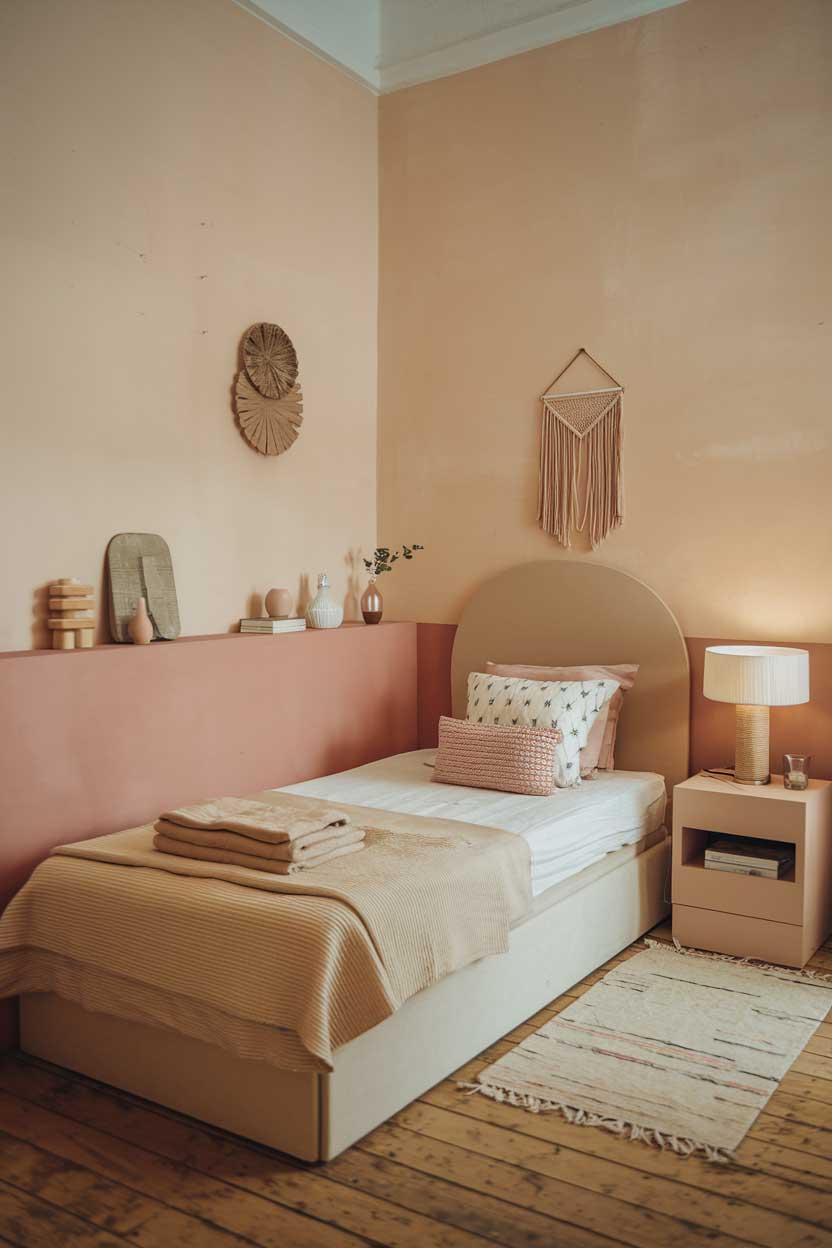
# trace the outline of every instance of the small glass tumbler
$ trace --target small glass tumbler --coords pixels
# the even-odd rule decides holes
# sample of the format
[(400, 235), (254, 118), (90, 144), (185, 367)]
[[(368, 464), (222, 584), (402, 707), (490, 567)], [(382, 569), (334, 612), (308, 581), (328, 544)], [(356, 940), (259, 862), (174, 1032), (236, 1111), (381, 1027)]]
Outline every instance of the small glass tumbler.
[(783, 782), (785, 788), (795, 790), (807, 790), (809, 783), (809, 773), (812, 756), (796, 754), (783, 754)]

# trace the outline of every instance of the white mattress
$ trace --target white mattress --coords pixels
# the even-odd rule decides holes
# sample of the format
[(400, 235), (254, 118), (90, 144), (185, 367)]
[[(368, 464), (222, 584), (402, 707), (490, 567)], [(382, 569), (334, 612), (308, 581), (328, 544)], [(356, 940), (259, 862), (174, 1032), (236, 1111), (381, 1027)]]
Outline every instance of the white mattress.
[(535, 797), (435, 783), (431, 780), (435, 749), (401, 754), (350, 770), (288, 787), (284, 791), (387, 810), (461, 821), (507, 830), (523, 836), (530, 846), (532, 887), (534, 897), (602, 859), (607, 854), (636, 843), (655, 832), (664, 822), (666, 798), (664, 779), (655, 773), (614, 771), (601, 773), (573, 789), (558, 790), (552, 797)]

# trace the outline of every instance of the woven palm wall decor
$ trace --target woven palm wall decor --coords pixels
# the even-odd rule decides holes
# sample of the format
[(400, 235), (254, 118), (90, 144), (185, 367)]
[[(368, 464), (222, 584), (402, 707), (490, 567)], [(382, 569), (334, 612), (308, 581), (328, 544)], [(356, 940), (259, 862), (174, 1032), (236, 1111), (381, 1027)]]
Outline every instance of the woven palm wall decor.
[[(538, 518), (541, 529), (556, 538), (564, 547), (570, 548), (573, 530), (586, 531), (593, 550), (615, 528), (622, 524), (621, 452), (622, 434), (621, 424), (623, 387), (582, 346), (556, 377), (541, 397), (542, 415)], [(570, 390), (567, 374), (581, 357), (586, 357), (613, 385), (596, 389)]]
[(298, 376), (298, 359), (292, 340), (279, 325), (258, 322), (246, 332), (242, 344), (243, 366), (238, 375), (235, 386), (235, 405), (241, 432), (255, 450), (265, 455), (278, 455), (289, 449), (298, 437), (303, 418), (303, 398)]

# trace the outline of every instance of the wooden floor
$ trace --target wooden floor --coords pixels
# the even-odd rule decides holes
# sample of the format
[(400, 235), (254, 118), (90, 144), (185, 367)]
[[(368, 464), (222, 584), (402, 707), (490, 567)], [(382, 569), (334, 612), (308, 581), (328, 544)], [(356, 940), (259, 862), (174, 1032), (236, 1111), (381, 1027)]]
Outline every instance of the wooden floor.
[[(597, 1248), (618, 1244), (649, 1248), (754, 1244), (774, 1248), (832, 1245), (832, 1021), (817, 1032), (745, 1139), (737, 1165), (719, 1166), (630, 1143), (596, 1129), (570, 1126), (556, 1114), (538, 1115), (461, 1093), (450, 1077), (330, 1164), (310, 1167), (93, 1082), (17, 1054), (0, 1059), (0, 1242), (32, 1248), (111, 1248), (128, 1243), (147, 1248), (338, 1248), (367, 1244), (413, 1248), (485, 1248), (490, 1244), (543, 1248)], [(468, 1078), (579, 995), (603, 974), (603, 967), (456, 1075)], [(809, 965), (832, 972), (832, 947), (827, 945)], [(633, 946), (608, 967), (639, 951)]]

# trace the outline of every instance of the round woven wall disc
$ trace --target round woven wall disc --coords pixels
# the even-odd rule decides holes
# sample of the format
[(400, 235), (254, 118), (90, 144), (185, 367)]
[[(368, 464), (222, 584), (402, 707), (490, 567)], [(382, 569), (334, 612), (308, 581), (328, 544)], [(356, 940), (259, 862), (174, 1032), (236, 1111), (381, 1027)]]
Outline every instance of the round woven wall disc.
[(243, 340), (243, 359), (250, 381), (262, 396), (274, 399), (281, 398), (288, 394), (297, 380), (298, 364), (296, 352), (291, 340), (282, 328), (277, 325), (268, 323), (257, 323), (250, 328)]
[(298, 437), (303, 418), (302, 414), (303, 404), (301, 388), (296, 383), (282, 399), (271, 399), (264, 396), (252, 385), (246, 371), (242, 370), (238, 375), (235, 389), (236, 409), (241, 430), (249, 443), (259, 452), (265, 455), (278, 455), (289, 449)]

